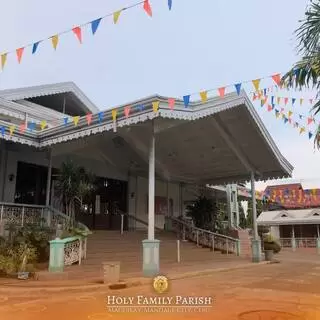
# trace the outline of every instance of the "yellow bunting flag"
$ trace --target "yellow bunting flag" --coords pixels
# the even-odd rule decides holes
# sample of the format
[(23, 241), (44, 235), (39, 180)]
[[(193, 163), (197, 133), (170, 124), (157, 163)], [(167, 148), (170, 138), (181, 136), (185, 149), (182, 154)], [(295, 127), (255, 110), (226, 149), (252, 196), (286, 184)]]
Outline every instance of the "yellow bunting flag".
[(305, 128), (303, 127), (301, 127), (300, 129), (300, 133), (301, 135), (304, 131), (305, 133)]
[(300, 98), (300, 105), (304, 104), (303, 103), (303, 98)]
[(204, 102), (206, 102), (208, 98), (207, 95), (207, 91), (204, 91), (200, 92), (201, 101)]
[(47, 125), (46, 120), (42, 120), (40, 123), (40, 126), (41, 130), (44, 130), (46, 126)]
[(79, 122), (80, 118), (80, 116), (74, 116), (73, 119), (74, 125), (77, 126)]
[(157, 112), (158, 112), (160, 102), (158, 101), (154, 101), (156, 102), (152, 102), (153, 111), (156, 113)]
[(252, 80), (253, 85), (256, 91), (258, 91), (259, 90), (260, 82), (261, 79), (254, 79), (256, 80)]
[(119, 17), (122, 11), (123, 10), (120, 10), (113, 13), (113, 18), (114, 24), (117, 24)]
[(12, 125), (9, 127), (10, 136), (12, 136), (15, 130), (16, 126)]
[(2, 69), (3, 69), (6, 63), (7, 57), (7, 53), (5, 53), (1, 55), (1, 63)]
[(291, 111), (288, 112), (288, 117), (291, 117), (293, 114), (293, 112)]
[(115, 121), (116, 121), (117, 115), (117, 109), (113, 109), (112, 112), (112, 120)]
[(277, 119), (278, 117), (279, 119), (280, 114), (281, 113), (277, 112), (275, 114)]
[(59, 40), (59, 36), (57, 35), (55, 35), (51, 37), (52, 45), (55, 50), (56, 50)]
[(281, 99), (281, 97), (277, 97), (277, 103), (279, 106)]

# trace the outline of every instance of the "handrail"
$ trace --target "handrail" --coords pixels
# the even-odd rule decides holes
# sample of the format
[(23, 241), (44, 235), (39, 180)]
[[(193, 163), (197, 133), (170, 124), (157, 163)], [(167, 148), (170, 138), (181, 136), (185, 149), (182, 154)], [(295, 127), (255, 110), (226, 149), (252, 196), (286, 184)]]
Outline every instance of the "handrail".
[(189, 224), (182, 220), (178, 219), (174, 217), (167, 217), (177, 222), (190, 228), (190, 226), (193, 230), (205, 233), (212, 235), (213, 235), (227, 239), (233, 241), (238, 241), (238, 239), (224, 235), (207, 230), (196, 227)]
[[(123, 214), (123, 215), (128, 217), (129, 218), (134, 220), (139, 223), (144, 224), (142, 225), (148, 226), (148, 222), (136, 217), (136, 216), (126, 213), (122, 212), (120, 213)], [(154, 225), (154, 229), (158, 231), (163, 231), (163, 229), (159, 228), (155, 226)]]
[(26, 204), (16, 203), (0, 202), (0, 207), (1, 205), (12, 206), (22, 207), (37, 208), (41, 208), (45, 209), (47, 207), (43, 205), (38, 205)]

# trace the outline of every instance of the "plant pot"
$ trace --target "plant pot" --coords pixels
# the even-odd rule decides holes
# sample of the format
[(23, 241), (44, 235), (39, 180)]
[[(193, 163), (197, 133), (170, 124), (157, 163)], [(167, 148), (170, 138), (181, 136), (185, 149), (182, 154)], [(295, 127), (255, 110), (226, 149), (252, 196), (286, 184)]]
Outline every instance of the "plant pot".
[(274, 254), (273, 250), (266, 250), (264, 251), (265, 257), (265, 261), (272, 261), (273, 259)]
[(29, 272), (18, 272), (18, 273), (17, 275), (19, 280), (27, 280), (29, 277)]

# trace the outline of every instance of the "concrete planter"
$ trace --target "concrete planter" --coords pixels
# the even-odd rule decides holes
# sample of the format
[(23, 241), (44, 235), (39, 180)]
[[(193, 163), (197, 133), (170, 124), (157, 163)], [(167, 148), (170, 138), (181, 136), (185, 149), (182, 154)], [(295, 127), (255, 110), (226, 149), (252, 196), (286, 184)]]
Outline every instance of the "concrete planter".
[(264, 251), (265, 257), (265, 261), (272, 261), (273, 259), (274, 254), (273, 250), (266, 250)]
[(114, 284), (119, 282), (120, 280), (120, 262), (118, 261), (114, 262), (103, 262), (103, 280), (104, 284)]

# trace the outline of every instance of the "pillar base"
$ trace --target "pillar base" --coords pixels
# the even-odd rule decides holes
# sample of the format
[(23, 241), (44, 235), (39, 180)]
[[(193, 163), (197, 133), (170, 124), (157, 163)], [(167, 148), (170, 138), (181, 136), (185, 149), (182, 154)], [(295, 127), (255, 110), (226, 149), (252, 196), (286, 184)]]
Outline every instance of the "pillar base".
[(159, 252), (160, 242), (159, 240), (144, 240), (142, 241), (143, 249), (143, 275), (147, 277), (153, 277), (159, 274), (160, 270)]
[(261, 261), (261, 240), (253, 240), (251, 241), (252, 257), (252, 262), (257, 263)]
[(316, 243), (317, 247), (317, 251), (319, 255), (320, 253), (320, 238), (317, 238)]

